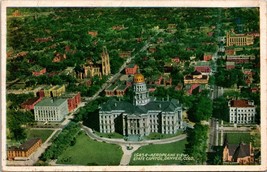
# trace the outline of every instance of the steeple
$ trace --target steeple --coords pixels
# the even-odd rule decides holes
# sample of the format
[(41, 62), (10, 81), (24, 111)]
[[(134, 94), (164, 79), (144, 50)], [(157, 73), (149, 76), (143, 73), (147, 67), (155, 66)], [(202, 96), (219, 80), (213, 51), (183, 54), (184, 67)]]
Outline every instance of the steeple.
[(103, 50), (102, 54), (101, 52), (102, 66), (102, 75), (109, 75), (111, 73), (110, 70), (110, 64), (109, 55), (107, 51), (107, 49), (104, 45)]

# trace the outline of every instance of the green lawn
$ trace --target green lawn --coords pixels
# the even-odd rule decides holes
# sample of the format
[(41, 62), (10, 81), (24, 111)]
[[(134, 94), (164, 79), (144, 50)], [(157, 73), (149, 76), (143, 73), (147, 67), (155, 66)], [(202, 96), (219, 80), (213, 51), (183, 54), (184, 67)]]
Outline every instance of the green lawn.
[(95, 141), (89, 138), (85, 133), (82, 133), (77, 136), (75, 145), (68, 148), (58, 157), (57, 163), (60, 164), (66, 164), (85, 165), (119, 165), (123, 152), (120, 146), (101, 142)]
[(39, 137), (42, 139), (42, 142), (45, 142), (48, 137), (53, 133), (53, 130), (47, 130), (49, 129), (40, 130), (30, 129), (26, 131), (27, 136), (27, 140), (28, 139)]
[[(251, 136), (249, 132), (234, 132), (232, 133), (227, 133), (228, 142), (231, 144), (239, 144), (241, 140), (242, 141), (245, 143), (249, 143), (251, 140)], [(224, 136), (225, 138), (225, 133)]]
[(179, 131), (175, 134), (166, 134), (156, 133), (152, 133), (149, 135), (144, 137), (144, 140), (152, 140), (157, 139), (155, 140), (160, 139), (164, 139), (174, 137), (182, 134), (183, 132), (184, 131)]
[(180, 164), (184, 164), (184, 160), (171, 159), (173, 158), (171, 157), (178, 157), (182, 156), (185, 148), (185, 145), (187, 142), (185, 138), (184, 140), (172, 143), (159, 145), (149, 144), (151, 145), (144, 146), (140, 148), (136, 151), (133, 154), (130, 163), (130, 165), (167, 165)]

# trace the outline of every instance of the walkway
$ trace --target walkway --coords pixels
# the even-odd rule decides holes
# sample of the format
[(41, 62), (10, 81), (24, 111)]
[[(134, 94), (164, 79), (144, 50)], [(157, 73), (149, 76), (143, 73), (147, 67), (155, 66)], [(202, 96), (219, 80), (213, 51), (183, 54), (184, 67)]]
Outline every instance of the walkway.
[[(174, 142), (182, 140), (186, 138), (188, 136), (185, 134), (181, 134), (181, 135), (165, 139), (157, 140), (146, 140), (134, 142), (135, 141), (126, 141), (123, 139), (112, 139), (100, 137), (94, 134), (91, 128), (85, 127), (87, 126), (82, 126), (82, 128), (91, 139), (95, 139), (95, 140), (113, 144), (117, 144), (121, 146), (123, 151), (123, 155), (121, 160), (120, 165), (128, 165), (131, 159), (132, 153), (134, 152), (142, 146), (147, 145), (152, 143), (155, 144), (165, 144)], [(127, 149), (127, 145), (133, 148), (130, 150)]]

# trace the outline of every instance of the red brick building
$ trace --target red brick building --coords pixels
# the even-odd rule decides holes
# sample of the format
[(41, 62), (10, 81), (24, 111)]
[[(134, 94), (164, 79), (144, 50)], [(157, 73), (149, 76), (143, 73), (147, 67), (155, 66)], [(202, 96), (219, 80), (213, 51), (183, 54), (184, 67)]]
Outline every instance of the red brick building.
[(126, 76), (127, 75), (133, 75), (137, 73), (138, 69), (138, 65), (134, 64), (129, 64), (125, 69)]
[(203, 59), (204, 61), (208, 61), (212, 60), (212, 54), (210, 53), (204, 53)]
[(9, 160), (13, 160), (17, 158), (26, 158), (28, 157), (42, 145), (42, 140), (39, 138), (33, 138), (35, 139), (31, 139), (26, 142), (22, 144), (18, 147), (13, 146), (9, 148), (8, 147), (7, 154), (7, 159)]
[(21, 104), (21, 107), (24, 109), (29, 110), (33, 110), (35, 105), (42, 100), (42, 97), (34, 97), (36, 98), (32, 98), (27, 100)]
[(236, 53), (237, 52), (233, 49), (226, 49), (225, 52), (226, 55), (235, 55)]
[(62, 96), (63, 98), (67, 98), (68, 108), (69, 112), (71, 112), (78, 107), (81, 102), (81, 96), (79, 91), (78, 93), (74, 94), (70, 94)]
[(126, 92), (128, 87), (125, 85), (119, 85), (121, 86), (117, 87), (116, 92), (116, 96), (124, 96)]
[(196, 71), (203, 73), (210, 73), (211, 71), (211, 70), (210, 66), (196, 66), (194, 67)]

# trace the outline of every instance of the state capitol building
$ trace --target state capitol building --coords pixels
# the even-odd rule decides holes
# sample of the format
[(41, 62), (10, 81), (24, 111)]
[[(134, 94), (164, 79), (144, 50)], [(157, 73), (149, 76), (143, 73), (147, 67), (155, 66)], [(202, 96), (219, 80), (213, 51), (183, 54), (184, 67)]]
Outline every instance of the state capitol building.
[(149, 97), (149, 92), (146, 85), (144, 77), (142, 74), (139, 73), (134, 75), (133, 92), (134, 90), (133, 102), (120, 101), (112, 99), (105, 103), (100, 107), (99, 115), (100, 133), (111, 133), (115, 132), (123, 134), (124, 136), (135, 135), (142, 136), (146, 136), (151, 133), (174, 134), (178, 131), (184, 129), (182, 117), (182, 106), (179, 101), (174, 99), (165, 101), (153, 100)]

